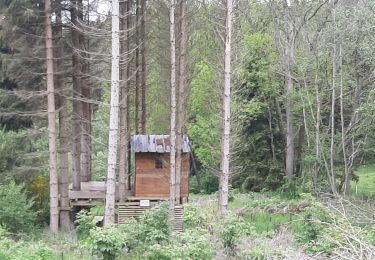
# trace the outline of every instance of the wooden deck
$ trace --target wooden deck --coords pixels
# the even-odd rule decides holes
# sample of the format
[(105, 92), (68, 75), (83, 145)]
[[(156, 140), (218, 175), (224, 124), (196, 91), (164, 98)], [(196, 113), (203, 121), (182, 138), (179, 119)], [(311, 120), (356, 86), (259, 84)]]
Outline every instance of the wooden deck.
[[(91, 206), (103, 204), (105, 202), (106, 192), (106, 182), (91, 181), (89, 182), (81, 182), (81, 191), (76, 191), (72, 190), (72, 185), (70, 185), (69, 190), (69, 197), (71, 206)], [(133, 201), (148, 200), (153, 201), (168, 200), (167, 196), (134, 196), (134, 192), (131, 190), (126, 190), (125, 196), (127, 201)], [(118, 183), (116, 183), (116, 192), (115, 196), (117, 203), (119, 200), (118, 187)]]

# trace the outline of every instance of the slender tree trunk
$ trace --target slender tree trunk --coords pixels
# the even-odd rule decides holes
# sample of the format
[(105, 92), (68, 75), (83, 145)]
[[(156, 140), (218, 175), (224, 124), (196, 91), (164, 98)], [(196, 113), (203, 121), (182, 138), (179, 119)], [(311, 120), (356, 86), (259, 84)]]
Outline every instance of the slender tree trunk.
[(170, 0), (170, 5), (169, 9), (170, 13), (170, 44), (171, 66), (171, 74), (170, 78), (171, 82), (171, 111), (170, 134), (170, 181), (169, 185), (170, 189), (169, 206), (169, 216), (170, 230), (173, 231), (174, 225), (174, 218), (176, 181), (176, 118), (176, 63), (176, 59), (175, 26), (175, 7), (176, 3), (175, 0)]
[[(293, 118), (293, 102), (292, 97), (294, 89), (292, 78), (292, 65), (291, 65), (293, 54), (292, 39), (289, 39), (288, 42), (286, 58), (287, 58), (286, 93), (286, 99), (287, 97), (286, 106), (286, 176), (291, 177), (294, 175), (294, 163), (295, 151), (294, 141)], [(291, 36), (288, 37), (292, 38)]]
[(140, 12), (141, 20), (140, 30), (141, 44), (140, 48), (141, 58), (141, 105), (142, 109), (141, 120), (141, 132), (142, 134), (146, 134), (147, 124), (147, 113), (146, 92), (146, 52), (145, 43), (146, 39), (145, 30), (145, 16), (146, 0), (141, 0)]
[(45, 0), (45, 19), (46, 41), (46, 55), (47, 77), (47, 88), (48, 110), (48, 129), (49, 151), (50, 184), (50, 231), (53, 233), (57, 233), (59, 224), (58, 193), (58, 183), (57, 166), (56, 143), (56, 123), (55, 100), (54, 80), (53, 55), (53, 38), (52, 34), (51, 13), (51, 4), (50, 0)]
[(136, 75), (135, 73), (136, 78), (135, 87), (135, 133), (139, 135), (139, 106), (140, 108), (139, 100), (140, 80), (140, 68), (139, 64), (140, 56), (140, 38), (139, 34), (140, 28), (139, 30), (140, 16), (140, 0), (136, 0), (136, 29), (135, 40), (136, 46), (135, 61)]
[(229, 168), (230, 156), (230, 138), (231, 116), (231, 111), (230, 107), (231, 99), (231, 54), (232, 32), (233, 6), (233, 0), (227, 0), (226, 5), (226, 15), (225, 38), (225, 44), (224, 67), (224, 82), (223, 105), (223, 128), (221, 144), (221, 170), (219, 184), (219, 209), (221, 214), (225, 214), (227, 210), (228, 202), (229, 182), (230, 166)]
[[(82, 68), (80, 56), (79, 52), (80, 44), (80, 36), (78, 31), (76, 28), (72, 28), (72, 38), (73, 56), (72, 54), (73, 78), (73, 166), (74, 170), (73, 181), (73, 190), (80, 190), (81, 186), (81, 162), (80, 158), (81, 152), (81, 121), (82, 113), (81, 100), (80, 102), (82, 89), (81, 84), (81, 74)], [(79, 27), (79, 17), (78, 12), (79, 6), (77, 0), (71, 0), (72, 7), (71, 12), (71, 21), (74, 27)]]
[[(82, 122), (81, 145), (81, 173), (82, 181), (86, 182), (91, 180), (91, 106), (90, 102), (91, 96), (89, 75), (90, 71), (90, 64), (89, 60), (90, 58), (88, 53), (89, 49), (89, 41), (86, 36), (81, 33), (80, 36), (80, 43), (81, 49), (85, 52), (81, 55), (83, 56), (82, 65), (82, 94), (83, 100), (81, 104), (82, 106)], [(81, 22), (83, 22), (83, 9), (79, 13)], [(89, 26), (89, 15), (86, 22)], [(80, 1), (80, 5), (82, 8), (82, 0), (78, 0)], [(89, 7), (88, 10), (89, 13)]]
[(60, 196), (60, 204), (61, 208), (60, 213), (60, 225), (63, 230), (70, 230), (71, 226), (69, 210), (69, 160), (69, 150), (68, 117), (68, 110), (66, 97), (68, 96), (65, 85), (64, 64), (64, 56), (62, 38), (63, 38), (62, 31), (62, 18), (61, 11), (62, 9), (61, 2), (59, 2), (58, 10), (56, 13), (56, 34), (58, 42), (58, 48), (56, 48), (56, 57), (57, 73), (55, 79), (55, 86), (59, 93), (59, 133), (60, 155), (60, 178), (59, 182)]
[[(128, 14), (127, 21), (127, 25), (129, 29), (127, 32), (127, 37), (128, 43), (127, 47), (128, 61), (127, 73), (128, 77), (128, 91), (127, 102), (128, 106), (127, 113), (127, 117), (128, 127), (127, 125), (128, 133), (128, 140), (130, 140), (131, 125), (130, 124), (130, 82), (130, 78), (132, 74), (131, 65), (131, 63), (130, 65), (132, 59), (130, 54), (131, 48), (132, 35), (130, 29), (133, 26), (131, 13), (129, 13)], [(130, 174), (131, 170), (131, 162), (130, 164), (131, 159), (130, 146), (129, 144), (127, 148), (128, 150), (128, 156), (127, 160), (128, 164), (128, 175), (127, 180), (128, 190), (131, 190), (131, 178)], [(131, 9), (132, 11), (133, 2), (132, 0), (128, 0), (127, 3), (127, 7), (128, 13)]]
[(129, 141), (128, 134), (128, 59), (129, 61), (128, 53), (129, 49), (128, 34), (127, 29), (128, 31), (128, 1), (124, 1), (120, 4), (122, 17), (121, 22), (121, 29), (122, 35), (121, 50), (122, 58), (121, 63), (122, 65), (120, 73), (121, 90), (120, 113), (120, 158), (119, 181), (119, 191), (120, 201), (125, 201), (125, 193), (127, 188), (128, 170), (128, 145)]
[(112, 57), (111, 80), (111, 93), (110, 116), (109, 142), (108, 149), (108, 162), (107, 183), (106, 196), (105, 217), (104, 222), (105, 226), (114, 224), (115, 218), (115, 199), (116, 177), (117, 148), (118, 143), (117, 141), (118, 137), (119, 117), (118, 113), (119, 111), (119, 61), (120, 57), (119, 26), (119, 0), (112, 0)]
[(179, 77), (177, 113), (177, 125), (176, 129), (177, 133), (176, 156), (176, 199), (177, 203), (180, 203), (180, 190), (182, 171), (182, 146), (183, 130), (183, 126), (185, 122), (185, 113), (184, 109), (185, 105), (185, 91), (187, 83), (187, 45), (188, 38), (187, 37), (187, 16), (186, 18), (187, 10), (187, 4), (185, 0), (182, 0), (180, 4), (180, 19), (181, 23), (180, 28), (181, 32), (180, 33), (181, 36), (179, 50), (180, 48), (179, 59)]
[[(331, 189), (334, 195), (337, 195), (336, 180), (336, 176), (334, 166), (334, 146), (335, 124), (335, 110), (336, 88), (336, 42), (334, 42), (333, 47), (333, 62), (332, 67), (333, 65), (332, 72), (332, 87), (331, 108), (331, 134), (330, 155), (330, 171), (331, 169), (330, 177), (330, 181)], [(332, 7), (332, 12), (334, 31), (334, 35), (335, 33), (336, 28), (335, 9), (335, 5), (333, 2)], [(336, 41), (335, 37), (333, 41)]]
[(341, 131), (342, 137), (341, 135), (342, 141), (342, 148), (344, 163), (344, 171), (345, 175), (344, 180), (344, 184), (343, 195), (347, 195), (350, 189), (351, 176), (351, 172), (349, 171), (349, 167), (347, 155), (346, 150), (346, 139), (345, 124), (344, 113), (343, 82), (343, 70), (342, 65), (343, 67), (342, 60), (342, 48), (340, 44), (339, 48), (340, 68), (340, 104), (341, 124)]

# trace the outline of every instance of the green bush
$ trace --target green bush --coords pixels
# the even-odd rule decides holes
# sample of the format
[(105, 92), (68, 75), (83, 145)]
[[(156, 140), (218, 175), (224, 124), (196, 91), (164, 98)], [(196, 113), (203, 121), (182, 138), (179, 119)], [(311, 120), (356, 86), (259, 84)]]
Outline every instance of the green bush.
[(88, 237), (90, 233), (90, 229), (91, 230), (96, 227), (96, 223), (94, 220), (94, 215), (89, 212), (86, 210), (82, 210), (77, 214), (75, 223), (77, 224), (76, 232), (79, 239), (83, 239)]
[(29, 232), (35, 229), (37, 225), (37, 215), (32, 209), (34, 203), (33, 199), (28, 198), (24, 190), (23, 186), (16, 185), (13, 181), (11, 183), (4, 185), (0, 185), (0, 225), (5, 226), (9, 231), (14, 233), (21, 232)]
[(241, 237), (245, 235), (250, 235), (254, 233), (254, 227), (245, 222), (242, 218), (235, 215), (227, 215), (222, 226), (220, 233), (221, 241), (222, 241), (225, 253), (229, 256), (234, 256), (237, 252), (237, 245)]
[(140, 219), (139, 234), (139, 239), (148, 243), (159, 243), (168, 239), (169, 235), (168, 210), (168, 203), (161, 203), (152, 210), (146, 212), (144, 216)]
[(276, 259), (281, 259), (282, 255), (281, 252), (270, 247), (269, 245), (265, 244), (259, 244), (252, 247), (241, 256), (241, 259), (250, 260), (257, 260)]
[(110, 260), (115, 259), (118, 254), (125, 248), (125, 240), (126, 234), (120, 229), (116, 226), (113, 225), (105, 228), (96, 227), (90, 230), (90, 240), (89, 238), (91, 248), (93, 253), (102, 256), (106, 260)]
[(0, 226), (0, 259), (3, 260), (46, 260), (55, 259), (56, 256), (53, 253), (52, 249), (42, 243), (38, 243), (26, 242), (21, 240), (19, 241), (15, 241), (10, 238), (8, 231), (4, 228)]
[(162, 245), (158, 244), (152, 245), (144, 255), (146, 259), (153, 260), (164, 260), (185, 259), (189, 260), (212, 259), (214, 251), (207, 238), (204, 230), (200, 229), (191, 230), (181, 233), (176, 234), (170, 238), (170, 243)]
[(184, 207), (183, 216), (184, 224), (185, 228), (195, 228), (203, 225), (204, 219), (202, 215), (200, 213), (200, 206), (195, 204), (185, 204)]
[(295, 227), (294, 230), (296, 234), (296, 239), (298, 243), (306, 246), (307, 252), (312, 253), (320, 253), (331, 254), (335, 248), (335, 245), (331, 239), (329, 240), (325, 239), (325, 236), (334, 237), (336, 236), (336, 229), (331, 227), (329, 223), (333, 223), (334, 217), (328, 212), (321, 208), (317, 204), (316, 206), (309, 209), (303, 213), (303, 223)]

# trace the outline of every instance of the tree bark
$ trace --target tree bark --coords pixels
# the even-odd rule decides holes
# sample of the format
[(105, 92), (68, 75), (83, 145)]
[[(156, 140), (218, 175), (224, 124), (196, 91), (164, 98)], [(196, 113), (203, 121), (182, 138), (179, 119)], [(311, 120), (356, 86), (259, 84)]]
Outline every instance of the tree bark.
[(175, 0), (170, 0), (170, 5), (169, 9), (170, 13), (170, 45), (171, 73), (170, 77), (171, 85), (171, 110), (170, 133), (170, 181), (169, 186), (170, 190), (169, 203), (169, 217), (170, 229), (172, 233), (174, 226), (174, 211), (175, 207), (176, 173), (176, 114), (176, 59), (175, 26)]
[(129, 154), (128, 147), (129, 140), (128, 133), (128, 76), (129, 46), (128, 35), (128, 16), (129, 8), (128, 1), (123, 1), (120, 6), (122, 15), (121, 24), (122, 40), (121, 44), (122, 64), (120, 75), (121, 89), (120, 114), (120, 158), (119, 181), (119, 195), (122, 202), (126, 200), (125, 194), (127, 187), (127, 182), (129, 173), (128, 170), (128, 156)]
[[(90, 100), (91, 96), (89, 75), (90, 71), (90, 64), (89, 60), (90, 58), (88, 53), (89, 49), (89, 41), (87, 37), (82, 33), (80, 35), (80, 43), (81, 49), (85, 52), (82, 55), (82, 76), (81, 80), (82, 86), (82, 96), (83, 100), (81, 104), (82, 108), (82, 120), (81, 143), (81, 156), (80, 160), (81, 166), (81, 181), (87, 182), (91, 180), (91, 107)], [(80, 10), (79, 14), (81, 23), (83, 21), (83, 10)], [(82, 7), (82, 0), (79, 0), (79, 6)], [(90, 20), (84, 21), (89, 25)]]
[(139, 106), (140, 108), (139, 100), (140, 80), (140, 68), (139, 64), (140, 56), (140, 41), (139, 37), (140, 12), (140, 0), (136, 0), (136, 28), (135, 41), (136, 45), (135, 60), (135, 66), (136, 72), (135, 77), (136, 75), (135, 86), (135, 133), (139, 135)]
[(81, 84), (81, 74), (82, 68), (80, 56), (79, 52), (80, 44), (80, 34), (77, 29), (79, 26), (79, 17), (78, 13), (79, 7), (77, 0), (71, 0), (71, 21), (74, 27), (71, 32), (72, 36), (72, 42), (73, 52), (72, 56), (73, 76), (72, 74), (73, 82), (73, 147), (73, 166), (74, 170), (73, 181), (73, 190), (81, 190), (81, 162), (80, 158), (81, 154), (81, 126), (82, 108), (80, 98), (81, 100), (81, 93), (82, 89)]
[[(291, 21), (288, 20), (289, 11), (286, 11), (285, 16), (285, 26), (289, 32), (287, 36), (287, 45), (285, 48), (286, 70), (286, 124), (286, 176), (291, 177), (294, 175), (294, 161), (295, 153), (294, 140), (293, 117), (293, 102), (292, 98), (294, 87), (292, 77), (292, 73), (294, 54), (294, 28)], [(286, 10), (290, 8), (289, 6), (284, 7)]]
[(221, 214), (225, 214), (227, 210), (228, 203), (229, 181), (230, 167), (229, 169), (230, 157), (230, 138), (231, 116), (230, 104), (231, 102), (231, 54), (232, 32), (233, 6), (233, 0), (227, 0), (226, 5), (226, 15), (225, 38), (224, 68), (224, 82), (223, 105), (223, 128), (221, 144), (221, 170), (219, 184), (219, 209)]
[(51, 4), (50, 0), (45, 0), (45, 19), (46, 41), (46, 55), (47, 77), (47, 90), (48, 112), (48, 129), (49, 151), (49, 164), (50, 172), (49, 170), (50, 184), (50, 230), (53, 234), (58, 232), (59, 220), (58, 197), (58, 183), (57, 166), (56, 143), (56, 123), (55, 100), (54, 80), (53, 55), (53, 41), (51, 19)]
[(188, 42), (187, 33), (187, 16), (186, 18), (187, 10), (187, 4), (185, 0), (182, 0), (180, 4), (180, 22), (181, 20), (180, 28), (180, 32), (181, 38), (179, 44), (179, 78), (177, 103), (177, 119), (176, 130), (177, 134), (176, 149), (176, 199), (177, 203), (180, 203), (181, 197), (180, 199), (181, 179), (182, 149), (183, 127), (185, 120), (185, 113), (184, 109), (185, 105), (185, 91), (187, 83), (187, 40)]
[(62, 209), (60, 211), (60, 225), (63, 230), (70, 230), (71, 226), (69, 206), (69, 157), (68, 159), (69, 153), (68, 114), (68, 110), (66, 97), (68, 96), (65, 85), (64, 64), (64, 55), (62, 39), (63, 38), (62, 31), (62, 18), (61, 11), (62, 9), (61, 2), (59, 2), (58, 10), (56, 13), (56, 32), (58, 49), (56, 47), (56, 57), (57, 73), (55, 79), (55, 85), (59, 95), (59, 133), (60, 155), (60, 177), (59, 181), (60, 199), (60, 205)]
[(146, 53), (145, 43), (146, 39), (145, 32), (145, 16), (146, 0), (141, 0), (140, 12), (141, 20), (140, 30), (141, 44), (140, 48), (141, 58), (141, 111), (141, 132), (142, 134), (146, 134), (147, 124), (146, 126), (147, 120), (147, 113), (146, 92)]
[[(334, 166), (334, 146), (335, 124), (335, 110), (336, 88), (336, 41), (335, 37), (334, 39), (333, 47), (333, 51), (332, 76), (332, 86), (331, 107), (331, 134), (330, 155), (330, 177), (329, 175), (332, 193), (337, 196), (336, 180), (336, 176)], [(335, 5), (333, 2), (332, 7), (332, 14), (334, 30), (334, 34), (335, 34), (336, 26), (335, 9)]]
[(119, 33), (119, 0), (112, 0), (112, 57), (111, 80), (111, 93), (110, 116), (110, 122), (108, 152), (108, 165), (107, 180), (106, 199), (105, 214), (104, 225), (107, 226), (114, 224), (115, 212), (115, 199), (116, 177), (117, 148), (119, 120), (119, 67), (120, 50)]

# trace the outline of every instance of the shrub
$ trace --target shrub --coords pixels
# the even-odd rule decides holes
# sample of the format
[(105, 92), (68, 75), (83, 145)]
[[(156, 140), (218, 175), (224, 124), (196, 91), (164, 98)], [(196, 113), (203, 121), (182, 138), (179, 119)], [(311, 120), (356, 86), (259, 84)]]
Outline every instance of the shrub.
[(9, 238), (7, 230), (0, 226), (0, 260), (11, 260), (15, 259), (30, 260), (46, 260), (55, 259), (55, 255), (53, 253), (52, 249), (42, 243), (38, 243), (34, 244), (29, 242), (25, 242), (21, 240), (19, 241), (15, 241)]
[(227, 255), (232, 256), (236, 255), (237, 248), (237, 244), (239, 240), (239, 238), (243, 236), (244, 235), (249, 235), (253, 233), (255, 228), (251, 226), (247, 223), (241, 218), (237, 216), (233, 215), (227, 215), (222, 226), (222, 229), (220, 233), (221, 239), (223, 244), (224, 250)]
[(118, 254), (125, 248), (125, 238), (126, 234), (125, 234), (116, 226), (113, 225), (105, 228), (96, 227), (90, 230), (90, 240), (89, 238), (91, 248), (93, 253), (100, 255), (106, 260), (110, 260), (115, 259)]
[(77, 214), (75, 223), (77, 224), (76, 232), (79, 239), (83, 239), (88, 237), (90, 233), (90, 230), (96, 227), (96, 223), (94, 220), (94, 215), (89, 212), (86, 210), (82, 210)]
[(36, 213), (32, 209), (34, 203), (33, 199), (29, 199), (24, 191), (23, 186), (17, 185), (13, 182), (5, 185), (0, 185), (0, 225), (4, 226), (11, 232), (17, 233), (18, 232), (29, 232), (35, 229), (37, 225)]
[(204, 220), (203, 216), (199, 213), (199, 206), (195, 204), (185, 204), (184, 209), (183, 215), (184, 225), (187, 228), (193, 228), (198, 227), (202, 225)]
[(332, 237), (332, 238), (337, 236), (337, 230), (330, 225), (334, 220), (334, 216), (317, 205), (309, 209), (303, 213), (303, 221), (302, 225), (299, 225), (294, 229), (296, 234), (296, 239), (299, 244), (306, 245), (306, 250), (310, 253), (320, 253), (331, 254), (335, 248), (335, 246), (331, 239), (325, 239), (325, 236)]
[(168, 203), (161, 203), (152, 210), (146, 212), (144, 216), (140, 219), (139, 234), (139, 239), (146, 242), (151, 243), (159, 243), (168, 239), (169, 235), (168, 211)]
[(149, 248), (144, 257), (150, 260), (164, 260), (185, 259), (189, 260), (212, 259), (214, 251), (212, 247), (206, 237), (204, 230), (200, 229), (196, 229), (177, 234), (171, 237), (169, 244), (162, 245), (158, 244), (153, 245)]
[(252, 247), (242, 255), (241, 259), (257, 260), (276, 259), (282, 259), (282, 255), (281, 252), (270, 247), (269, 245), (265, 244), (259, 244)]

